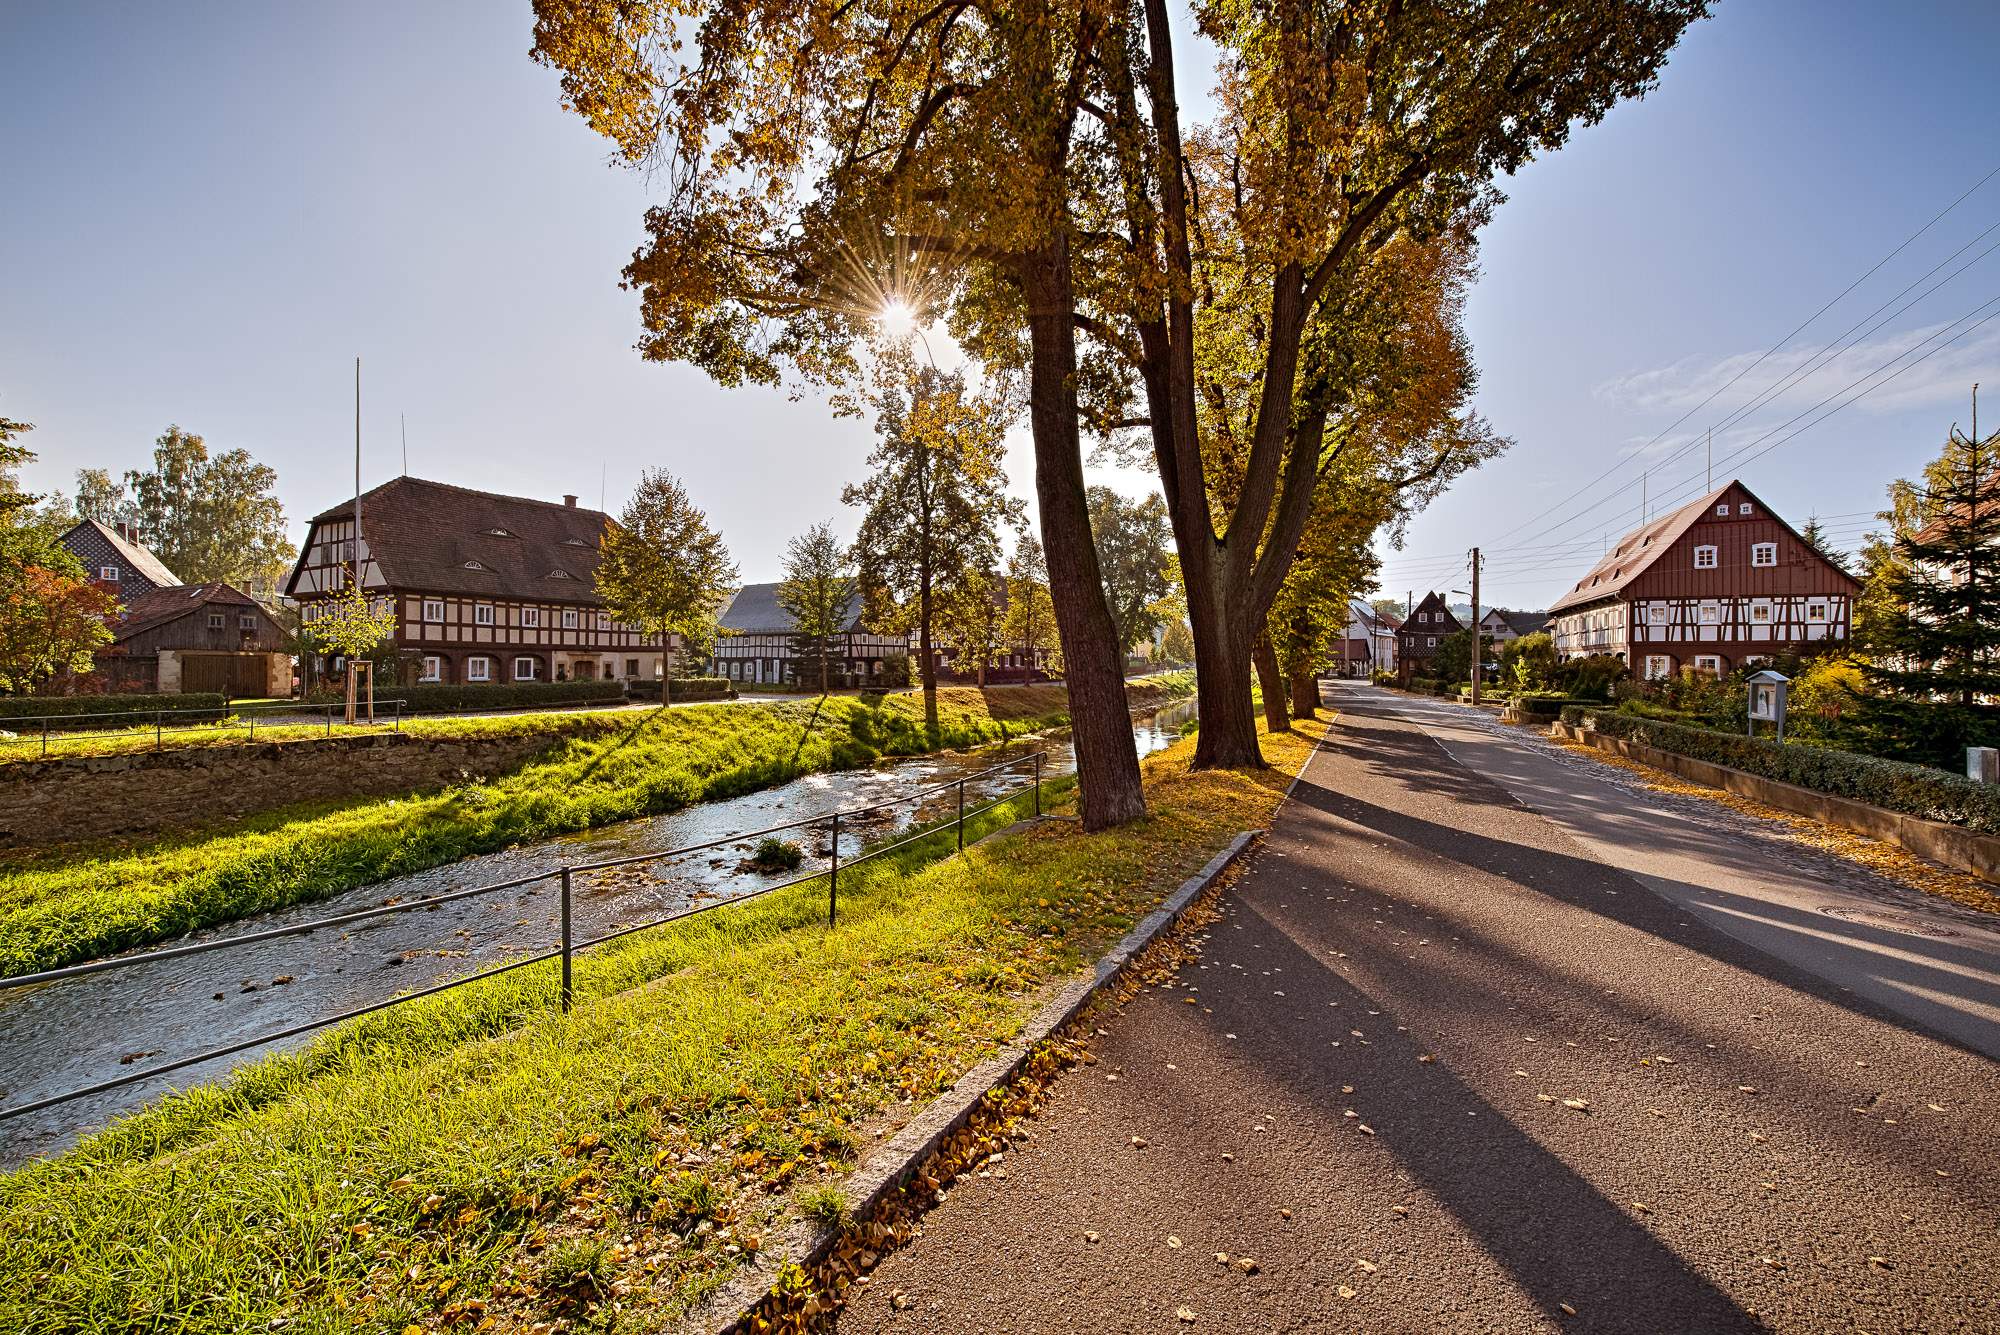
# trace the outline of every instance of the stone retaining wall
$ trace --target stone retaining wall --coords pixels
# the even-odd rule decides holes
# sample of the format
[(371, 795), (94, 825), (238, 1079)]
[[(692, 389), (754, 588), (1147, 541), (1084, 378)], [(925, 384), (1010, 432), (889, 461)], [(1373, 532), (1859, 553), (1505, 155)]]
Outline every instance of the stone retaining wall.
[(512, 769), (561, 739), (548, 733), (460, 739), (376, 732), (369, 734), (26, 761), (0, 766), (0, 846), (34, 846), (126, 835), (174, 832), (226, 822), (282, 806), (315, 799), (397, 795), (441, 788), (469, 775), (488, 777)]
[(2000, 884), (2000, 838), (1794, 785), (1559, 722), (1551, 727), (1554, 736), (1595, 746), (1695, 782), (1745, 796), (1773, 806), (1889, 842), (1925, 858)]

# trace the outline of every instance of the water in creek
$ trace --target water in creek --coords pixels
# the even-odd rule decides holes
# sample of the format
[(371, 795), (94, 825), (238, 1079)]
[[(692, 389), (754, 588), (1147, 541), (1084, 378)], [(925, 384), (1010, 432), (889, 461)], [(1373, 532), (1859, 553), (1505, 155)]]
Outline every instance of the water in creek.
[[(112, 970), (0, 994), (0, 1107), (22, 1104), (187, 1055), (341, 1013), (418, 987), (554, 948), (558, 940), (558, 883), (550, 879), (410, 913), (389, 914), (344, 928)], [(809, 775), (772, 789), (488, 855), (358, 888), (332, 898), (198, 932), (190, 941), (225, 938), (556, 870), (706, 842), (827, 812), (891, 802), (1037, 750), (1045, 752), (1044, 777), (1072, 773), (1075, 762), (1067, 734), (1050, 734), (999, 747), (914, 758), (871, 770)], [(750, 840), (637, 866), (575, 877), (572, 932), (579, 941), (697, 904), (711, 904), (757, 890), (776, 879), (742, 868)], [(266, 1052), (307, 1042), (305, 1038), (267, 1045), (0, 1123), (0, 1167), (55, 1151), (165, 1091), (215, 1079)], [(844, 858), (919, 821), (946, 818), (957, 810), (954, 790), (841, 823), (841, 853)], [(1180, 735), (1170, 709), (1134, 722), (1141, 755), (1162, 749)], [(966, 783), (967, 808), (1031, 781), (1032, 767)], [(786, 833), (808, 854), (800, 875), (827, 865), (830, 829), (824, 824)]]

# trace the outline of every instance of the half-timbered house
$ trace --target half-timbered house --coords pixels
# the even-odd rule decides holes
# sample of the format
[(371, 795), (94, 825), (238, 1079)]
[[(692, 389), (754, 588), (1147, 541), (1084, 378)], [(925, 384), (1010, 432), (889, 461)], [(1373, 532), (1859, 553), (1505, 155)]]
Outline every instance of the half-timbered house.
[(1717, 675), (1782, 654), (1822, 648), (1847, 639), (1858, 581), (1828, 560), (1738, 481), (1733, 481), (1624, 535), (1550, 610), (1557, 650), (1565, 659), (1600, 653), (1619, 657), (1644, 679), (1662, 679), (1685, 669)]
[(1411, 678), (1430, 675), (1440, 644), (1449, 637), (1465, 628), (1450, 609), (1443, 595), (1432, 590), (1412, 611), (1398, 631), (1396, 672), (1401, 683), (1407, 684)]
[[(713, 672), (739, 684), (819, 685), (820, 665), (815, 647), (802, 643), (795, 619), (778, 603), (778, 583), (747, 584), (737, 591), (718, 617), (720, 630), (713, 655)], [(839, 634), (833, 637), (828, 665), (833, 685), (864, 686), (881, 682), (888, 661), (908, 655), (907, 641), (900, 635), (879, 634), (864, 625), (859, 594), (851, 594)]]
[(137, 532), (124, 522), (109, 524), (86, 518), (69, 529), (57, 541), (82, 564), (87, 580), (126, 602), (157, 589), (182, 586), (182, 581), (140, 542)]
[(495, 494), (404, 476), (365, 492), (360, 499), (360, 534), (357, 548), (353, 499), (315, 515), (284, 592), (299, 602), (307, 630), (357, 567), (363, 589), (377, 606), (395, 610), (395, 641), (405, 681), (468, 684), (562, 680), (657, 680), (664, 668), (663, 641), (612, 619), (594, 584), (602, 539), (611, 519), (568, 496), (560, 503)]

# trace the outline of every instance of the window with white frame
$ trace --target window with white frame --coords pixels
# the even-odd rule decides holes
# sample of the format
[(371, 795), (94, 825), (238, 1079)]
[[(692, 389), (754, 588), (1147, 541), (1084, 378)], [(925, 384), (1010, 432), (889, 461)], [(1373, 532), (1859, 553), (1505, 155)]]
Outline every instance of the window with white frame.
[(422, 673), (420, 680), (424, 682), (438, 682), (441, 678), (441, 657), (433, 655), (427, 655), (422, 658)]
[(495, 619), (495, 610), (493, 604), (479, 603), (474, 606), (474, 624), (485, 626), (493, 626)]
[(1753, 567), (1775, 567), (1777, 563), (1777, 544), (1773, 542), (1760, 542), (1752, 545), (1751, 554), (1751, 563)]
[(240, 614), (238, 620), (239, 630), (252, 631), (256, 630), (256, 619), (254, 614)]
[(1663, 680), (1670, 676), (1672, 671), (1672, 659), (1665, 655), (1648, 655), (1645, 660), (1645, 679), (1650, 680)]
[(100, 580), (113, 583), (121, 582), (121, 575), (120, 568), (114, 565), (100, 566), (99, 575)]
[(1718, 517), (1724, 517), (1728, 516), (1730, 512), (1730, 506), (1726, 503), (1721, 503), (1716, 506), (1715, 512)]
[(611, 625), (611, 621), (609, 613), (605, 611), (599, 611), (596, 615), (596, 625), (599, 630), (605, 630), (609, 629)]
[(1721, 658), (1716, 655), (1697, 655), (1694, 660), (1695, 670), (1699, 673), (1720, 676), (1721, 672)]
[(535, 628), (540, 626), (540, 609), (533, 607), (523, 607), (520, 613), (521, 620), (520, 624), (526, 628)]
[(1769, 623), (1772, 619), (1773, 609), (1770, 603), (1763, 602), (1753, 602), (1750, 607), (1750, 620), (1754, 623)]
[(225, 614), (218, 612), (210, 612), (207, 617), (209, 629), (223, 629), (225, 625)]
[(1699, 608), (1699, 618), (1702, 624), (1713, 624), (1718, 623), (1720, 610), (1719, 604), (1712, 602), (1703, 602)]
[(513, 666), (513, 679), (517, 681), (531, 681), (536, 679), (537, 659), (530, 657), (522, 656), (514, 659)]
[(1693, 556), (1693, 565), (1695, 569), (1713, 569), (1717, 567), (1718, 561), (1718, 548), (1714, 545), (1696, 545)]
[(1812, 602), (1807, 605), (1807, 621), (1812, 622), (1824, 622), (1828, 620), (1828, 605), (1823, 602)]
[(487, 682), (491, 680), (491, 660), (483, 656), (474, 656), (466, 660), (465, 676), (468, 682)]
[(445, 604), (443, 600), (431, 600), (427, 599), (422, 602), (422, 620), (426, 622), (442, 622), (445, 618)]
[(1739, 515), (1747, 516), (1753, 514), (1753, 507), (1751, 503), (1747, 502), (1741, 502), (1738, 507), (1738, 511)]
[(564, 629), (576, 629), (579, 624), (579, 613), (573, 609), (564, 609), (561, 614), (561, 624)]
[(1426, 638), (1426, 647), (1435, 648), (1438, 642), (1437, 637), (1430, 636)]

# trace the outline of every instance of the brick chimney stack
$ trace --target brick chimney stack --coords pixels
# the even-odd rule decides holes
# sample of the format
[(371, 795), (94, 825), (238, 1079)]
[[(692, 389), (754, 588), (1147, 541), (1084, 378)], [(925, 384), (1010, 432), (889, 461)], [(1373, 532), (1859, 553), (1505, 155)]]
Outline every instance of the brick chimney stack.
[(576, 508), (578, 500), (577, 496), (573, 494), (565, 494), (563, 498), (565, 506), (569, 508)]

